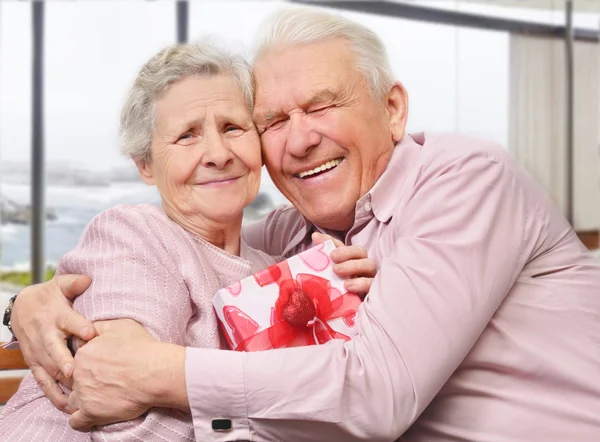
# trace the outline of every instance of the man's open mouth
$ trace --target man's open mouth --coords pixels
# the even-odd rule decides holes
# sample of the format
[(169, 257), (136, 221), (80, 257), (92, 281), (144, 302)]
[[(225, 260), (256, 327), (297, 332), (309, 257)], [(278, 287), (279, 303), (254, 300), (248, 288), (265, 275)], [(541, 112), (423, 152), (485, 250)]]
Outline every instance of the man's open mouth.
[(336, 159), (328, 161), (314, 168), (295, 174), (294, 177), (303, 179), (312, 178), (320, 175), (337, 167), (345, 159), (342, 157)]

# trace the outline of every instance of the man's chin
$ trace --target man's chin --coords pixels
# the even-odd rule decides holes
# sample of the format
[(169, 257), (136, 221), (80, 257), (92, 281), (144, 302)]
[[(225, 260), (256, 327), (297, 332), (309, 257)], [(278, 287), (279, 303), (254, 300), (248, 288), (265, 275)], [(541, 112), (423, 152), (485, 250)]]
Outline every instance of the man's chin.
[(320, 205), (316, 208), (305, 212), (304, 216), (310, 220), (314, 224), (325, 229), (343, 232), (349, 231), (354, 223), (354, 210), (343, 210), (343, 208), (336, 209), (334, 205)]

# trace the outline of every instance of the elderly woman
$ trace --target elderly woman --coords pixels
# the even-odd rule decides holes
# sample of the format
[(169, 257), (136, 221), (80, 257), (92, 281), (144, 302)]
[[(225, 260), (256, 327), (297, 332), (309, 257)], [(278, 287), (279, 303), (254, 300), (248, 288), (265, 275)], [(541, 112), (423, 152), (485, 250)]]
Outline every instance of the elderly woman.
[[(262, 164), (259, 138), (251, 118), (252, 82), (249, 68), (241, 57), (229, 55), (208, 44), (170, 46), (157, 54), (142, 68), (125, 104), (121, 119), (122, 149), (135, 161), (144, 182), (157, 187), (162, 199), (162, 208), (150, 205), (118, 206), (103, 212), (87, 226), (77, 247), (60, 260), (57, 273), (88, 274), (94, 282), (74, 303), (75, 309), (91, 320), (130, 318), (142, 324), (159, 340), (180, 345), (217, 348), (223, 346), (210, 300), (217, 290), (274, 263), (275, 259), (247, 246), (240, 237), (243, 210), (258, 194)], [(68, 415), (56, 409), (46, 397), (33, 378), (29, 375), (5, 408), (0, 425), (0, 439), (9, 441), (166, 440), (194, 440), (191, 416), (177, 410), (155, 408), (136, 420), (97, 428), (88, 433), (77, 432), (68, 425)]]

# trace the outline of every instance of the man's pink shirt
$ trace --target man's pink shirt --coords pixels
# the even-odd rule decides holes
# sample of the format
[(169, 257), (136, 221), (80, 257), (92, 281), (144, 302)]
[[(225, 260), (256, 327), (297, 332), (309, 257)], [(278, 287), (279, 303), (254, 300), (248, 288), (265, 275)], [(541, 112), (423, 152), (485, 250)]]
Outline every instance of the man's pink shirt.
[[(392, 440), (433, 442), (440, 441), (600, 441), (600, 269), (560, 212), (533, 179), (498, 145), (462, 136), (420, 134), (398, 143), (389, 166), (373, 188), (357, 202), (355, 223), (344, 239), (347, 244), (363, 245), (378, 265), (378, 274), (358, 314), (359, 334), (349, 342), (335, 341), (325, 345), (251, 353), (187, 348), (186, 381), (197, 440), (310, 441)], [(290, 207), (278, 209), (264, 221), (246, 227), (244, 237), (248, 244), (272, 255), (290, 256), (311, 245), (310, 233), (320, 229), (304, 219), (296, 209)], [(219, 434), (210, 427), (213, 418), (231, 418), (233, 429)]]

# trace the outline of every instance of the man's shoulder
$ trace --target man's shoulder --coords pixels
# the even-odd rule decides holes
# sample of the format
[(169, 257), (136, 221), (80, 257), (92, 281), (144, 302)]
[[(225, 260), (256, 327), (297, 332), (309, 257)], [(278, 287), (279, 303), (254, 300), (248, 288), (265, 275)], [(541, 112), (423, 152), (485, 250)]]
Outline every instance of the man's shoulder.
[(282, 230), (286, 230), (295, 226), (302, 226), (304, 222), (304, 218), (297, 208), (295, 208), (292, 204), (286, 203), (288, 204), (283, 204), (277, 207), (269, 213), (266, 217), (259, 220), (248, 223), (248, 226), (254, 226), (261, 225), (264, 229), (271, 230), (275, 229)]
[(278, 207), (271, 213), (272, 215), (273, 223), (278, 225), (281, 228), (293, 226), (298, 225), (303, 225), (304, 221), (304, 217), (303, 216), (298, 209), (291, 204), (283, 204)]
[(426, 148), (422, 150), (422, 159), (425, 164), (438, 164), (451, 162), (460, 158), (488, 158), (500, 163), (512, 162), (511, 157), (508, 151), (498, 143), (493, 141), (474, 136), (462, 134), (427, 133), (422, 136), (423, 146)]

